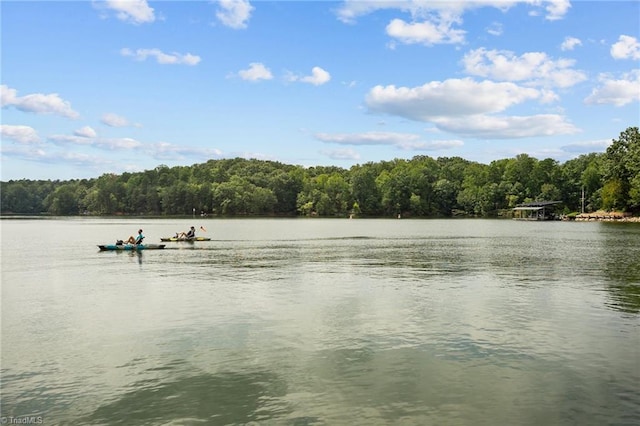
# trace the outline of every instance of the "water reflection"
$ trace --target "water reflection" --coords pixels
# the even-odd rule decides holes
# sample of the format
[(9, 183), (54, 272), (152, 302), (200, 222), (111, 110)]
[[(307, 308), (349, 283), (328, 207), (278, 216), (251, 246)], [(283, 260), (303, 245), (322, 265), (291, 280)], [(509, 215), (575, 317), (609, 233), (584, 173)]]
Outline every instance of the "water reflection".
[[(532, 356), (524, 358), (503, 354), (486, 353), (479, 359), (476, 350), (463, 343), (459, 348), (462, 352), (454, 358), (447, 357), (438, 347), (414, 347), (391, 349), (378, 348), (369, 346), (320, 352), (313, 360), (310, 367), (317, 378), (311, 390), (319, 394), (324, 389), (332, 389), (325, 397), (325, 403), (333, 407), (332, 413), (326, 412), (322, 418), (328, 424), (409, 424), (413, 425), (462, 424), (531, 425), (554, 424), (621, 424), (637, 418), (627, 406), (611, 396), (626, 388), (604, 378), (595, 382), (576, 373), (567, 370), (562, 360), (549, 360)], [(610, 410), (608, 415), (602, 412), (603, 403)], [(488, 414), (489, 407), (501, 407)]]
[(223, 424), (242, 424), (267, 420), (271, 418), (284, 416), (291, 410), (280, 400), (287, 392), (287, 384), (275, 374), (267, 371), (255, 371), (253, 372), (223, 372), (215, 374), (206, 373), (184, 377), (165, 380), (148, 380), (132, 383), (128, 390), (115, 400), (102, 405), (86, 418), (79, 420), (80, 424), (183, 424), (188, 423)]
[(192, 264), (198, 267), (229, 267), (221, 272), (229, 274), (228, 279), (259, 279), (267, 272), (271, 279), (286, 279), (293, 264), (302, 269), (316, 268), (330, 274), (355, 274), (400, 281), (429, 283), (445, 277), (449, 280), (459, 278), (473, 280), (480, 275), (491, 274), (497, 282), (507, 286), (516, 285), (545, 287), (560, 282), (568, 282), (575, 286), (599, 287), (607, 290), (612, 298), (607, 307), (630, 313), (640, 313), (640, 227), (631, 225), (625, 228), (604, 229), (602, 233), (542, 233), (534, 238), (515, 237), (502, 235), (470, 236), (465, 238), (450, 236), (383, 238), (368, 236), (305, 239), (259, 243), (248, 241), (232, 244), (229, 251), (214, 245), (200, 246), (197, 258), (191, 253), (173, 258), (172, 262)]
[(603, 272), (608, 279), (606, 288), (610, 295), (608, 306), (614, 309), (627, 313), (640, 314), (640, 227), (629, 224), (602, 223), (603, 247), (601, 255), (603, 259)]
[(612, 308), (630, 314), (640, 314), (640, 285), (628, 284), (626, 285), (618, 285), (620, 286), (612, 285), (608, 286), (607, 289), (610, 293), (610, 301), (607, 305)]
[(143, 254), (143, 250), (113, 250), (111, 251), (100, 251), (99, 254), (103, 256), (121, 256), (133, 260), (137, 261), (138, 264), (142, 265)]

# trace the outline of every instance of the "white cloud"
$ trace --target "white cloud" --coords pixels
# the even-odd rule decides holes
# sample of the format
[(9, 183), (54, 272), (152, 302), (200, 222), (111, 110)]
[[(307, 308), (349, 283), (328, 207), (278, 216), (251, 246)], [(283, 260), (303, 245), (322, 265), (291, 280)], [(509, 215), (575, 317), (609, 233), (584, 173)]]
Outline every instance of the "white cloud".
[(323, 69), (319, 67), (313, 67), (311, 76), (306, 76), (301, 78), (300, 81), (312, 84), (318, 86), (326, 83), (330, 81), (331, 77), (329, 73)]
[(146, 60), (149, 57), (154, 57), (159, 64), (183, 64), (191, 66), (197, 65), (202, 59), (198, 56), (190, 53), (182, 54), (174, 52), (170, 54), (165, 53), (158, 49), (138, 49), (134, 51), (128, 48), (123, 48), (120, 52), (122, 56), (133, 57), (137, 60), (142, 61)]
[(369, 14), (381, 9), (386, 9), (397, 8), (402, 10), (402, 5), (407, 5), (407, 2), (394, 1), (388, 1), (368, 2), (353, 0), (345, 0), (342, 4), (336, 11), (336, 15), (339, 20), (345, 23), (354, 24), (358, 17)]
[(321, 154), (326, 156), (334, 160), (359, 160), (360, 156), (355, 150), (351, 149), (338, 149), (334, 150), (324, 150), (320, 151)]
[[(65, 151), (46, 151), (42, 149), (25, 149), (18, 147), (2, 147), (2, 155), (23, 160), (34, 161), (45, 164), (68, 165), (83, 167), (89, 167), (93, 168), (98, 166), (112, 166), (112, 161), (106, 159), (102, 156), (93, 156), (81, 153)], [(96, 168), (95, 171), (99, 170)]]
[[(126, 137), (120, 138), (98, 138), (79, 135), (77, 130), (74, 135), (53, 135), (48, 137), (48, 141), (59, 146), (66, 146), (71, 145), (88, 147), (106, 151), (119, 152), (123, 152), (134, 151), (151, 157), (160, 160), (172, 160), (170, 161), (182, 160), (186, 158), (193, 158), (199, 160), (207, 160), (213, 158), (220, 158), (222, 154), (218, 149), (212, 149), (177, 145), (165, 142), (149, 143), (144, 143), (135, 139)], [(73, 151), (67, 148), (68, 153)]]
[[(214, 158), (221, 158), (221, 152), (216, 149), (212, 149), (174, 145), (166, 142), (152, 143), (146, 143), (130, 138), (101, 138), (91, 137), (90, 127), (84, 127), (75, 131), (73, 135), (53, 135), (47, 138), (49, 145), (38, 144), (37, 148), (29, 145), (39, 142), (34, 130), (24, 126), (8, 126), (4, 125), (0, 127), (3, 137), (10, 137), (22, 145), (11, 145), (3, 144), (1, 148), (3, 156), (48, 164), (69, 165), (93, 168), (98, 165), (102, 171), (107, 167), (113, 170), (128, 170), (133, 171), (141, 169), (139, 163), (131, 167), (127, 166), (123, 161), (108, 159), (104, 153), (100, 155), (92, 155), (79, 151), (86, 148), (112, 152), (117, 156), (119, 152), (130, 157), (130, 152), (136, 152), (138, 160), (146, 160), (145, 155), (164, 162), (169, 161), (173, 162), (189, 158), (198, 161), (205, 161)], [(56, 151), (55, 146), (63, 147)]]
[(71, 144), (75, 145), (94, 146), (94, 139), (76, 135), (52, 135), (47, 138), (49, 142), (59, 145), (67, 145)]
[(84, 146), (89, 146), (100, 149), (112, 151), (127, 151), (142, 148), (143, 144), (135, 139), (129, 138), (93, 138), (75, 135), (53, 135), (48, 137), (48, 140), (58, 145), (68, 145), (68, 144)]
[(522, 87), (510, 82), (497, 83), (489, 81), (476, 82), (470, 79), (452, 79), (441, 82), (433, 82), (414, 88), (387, 86), (375, 86), (367, 96), (365, 102), (370, 111), (398, 116), (417, 121), (432, 122), (439, 130), (461, 135), (483, 138), (515, 138), (576, 133), (578, 129), (567, 121), (563, 116), (552, 114), (545, 114), (530, 116), (496, 116), (491, 114), (503, 112), (508, 108), (532, 100), (546, 102), (551, 96), (548, 91)]
[(390, 21), (386, 28), (386, 32), (389, 36), (407, 44), (420, 44), (431, 45), (443, 43), (460, 43), (464, 42), (465, 31), (453, 27), (462, 23), (461, 17), (465, 10), (477, 6), (472, 3), (466, 2), (415, 1), (411, 0), (397, 1), (379, 1), (369, 2), (354, 0), (347, 0), (337, 11), (338, 19), (346, 23), (354, 23), (356, 18), (379, 10), (394, 9), (410, 14), (410, 20), (396, 18)]
[(601, 86), (594, 88), (592, 92), (585, 100), (586, 104), (604, 105), (611, 104), (619, 107), (634, 102), (640, 101), (640, 70), (635, 70), (626, 74), (619, 79), (615, 79), (607, 75), (601, 75), (599, 79)]
[(566, 14), (571, 6), (570, 1), (568, 0), (547, 0), (545, 8), (547, 12), (546, 19), (549, 20), (558, 20), (563, 19)]
[(471, 79), (450, 79), (442, 82), (436, 81), (415, 88), (388, 86), (377, 86), (371, 89), (365, 100), (367, 106), (371, 111), (399, 116), (418, 121), (430, 121), (433, 117), (446, 116), (463, 116), (477, 114), (500, 112), (511, 106), (530, 100), (540, 99), (543, 95), (541, 91), (531, 88), (525, 88), (509, 82), (497, 83), (489, 81), (476, 82)]
[(13, 145), (9, 146), (4, 144), (0, 147), (0, 151), (3, 158), (15, 158), (23, 160), (38, 160), (38, 152), (43, 152), (41, 149), (37, 148)]
[[(391, 21), (386, 28), (387, 34), (404, 43), (421, 43), (427, 45), (443, 43), (464, 43), (465, 31), (453, 27), (462, 24), (462, 17), (467, 11), (485, 7), (494, 8), (505, 11), (518, 4), (525, 4), (535, 8), (545, 7), (547, 20), (555, 20), (562, 19), (571, 6), (569, 0), (474, 0), (450, 1), (398, 0), (363, 1), (358, 0), (345, 0), (336, 12), (339, 20), (346, 23), (354, 23), (358, 17), (373, 13), (379, 10), (395, 9), (408, 14), (411, 19), (407, 21), (397, 18)], [(493, 26), (489, 31), (493, 35), (501, 34), (501, 28)]]
[(481, 139), (504, 139), (543, 136), (551, 136), (576, 133), (580, 130), (567, 121), (563, 116), (552, 114), (545, 114), (529, 116), (512, 116), (502, 117), (479, 114), (465, 117), (442, 117), (432, 120), (442, 130)]
[(216, 13), (216, 17), (226, 26), (236, 29), (242, 29), (247, 27), (247, 21), (250, 19), (251, 13), (254, 9), (248, 1), (244, 0), (220, 0), (219, 3), (220, 8)]
[(559, 101), (559, 96), (554, 92), (550, 90), (542, 89), (541, 88), (540, 94), (541, 92), (540, 102), (543, 104), (547, 104)]
[(457, 29), (453, 29), (451, 26), (454, 22), (428, 22), (428, 21), (408, 23), (400, 19), (394, 19), (387, 25), (386, 30), (388, 35), (406, 44), (423, 44), (427, 45), (442, 44), (455, 44), (464, 42), (465, 31)]
[(582, 153), (601, 152), (605, 151), (607, 147), (611, 144), (611, 140), (596, 140), (594, 141), (586, 141), (573, 143), (565, 145), (560, 147), (564, 152), (575, 153)]
[(488, 50), (480, 48), (468, 52), (463, 59), (463, 64), (467, 73), (473, 75), (505, 81), (520, 81), (532, 85), (541, 85), (565, 88), (586, 80), (586, 73), (573, 69), (574, 60), (564, 59), (552, 60), (544, 52), (529, 52), (519, 56), (509, 51)]
[(101, 122), (106, 125), (112, 127), (142, 127), (139, 123), (132, 123), (126, 118), (114, 113), (105, 113), (101, 118)]
[(330, 73), (321, 68), (316, 66), (312, 70), (312, 74), (307, 76), (299, 76), (294, 74), (290, 74), (286, 77), (288, 81), (298, 81), (312, 84), (317, 86), (322, 85), (330, 81), (331, 77)]
[[(347, 23), (353, 23), (358, 17), (373, 13), (380, 10), (399, 10), (408, 14), (415, 19), (429, 17), (434, 17), (434, 15), (456, 17), (460, 17), (465, 11), (485, 7), (493, 7), (502, 10), (506, 10), (521, 1), (519, 0), (465, 0), (453, 2), (447, 1), (400, 0), (381, 0), (377, 1), (345, 0), (340, 8), (337, 9), (337, 16), (340, 21)], [(529, 2), (539, 0), (526, 0)]]
[(618, 42), (612, 45), (610, 50), (611, 56), (615, 59), (629, 59), (640, 60), (640, 42), (635, 37), (624, 35), (620, 35)]
[[(271, 154), (267, 154), (259, 152), (251, 151), (244, 151), (238, 152), (228, 155), (227, 157), (238, 157), (246, 159), (253, 159), (269, 161), (280, 161), (278, 157)], [(218, 150), (215, 150), (215, 156), (219, 158), (222, 154), (222, 152)]]
[(165, 142), (160, 142), (158, 143), (151, 144), (145, 147), (146, 152), (154, 158), (161, 160), (172, 160), (172, 161), (189, 157), (203, 160), (207, 160), (213, 158), (218, 158), (222, 155), (221, 151), (217, 149), (197, 148), (178, 145)]
[(38, 114), (52, 114), (74, 119), (78, 118), (79, 114), (73, 110), (70, 103), (60, 98), (58, 94), (31, 94), (21, 97), (17, 96), (17, 91), (5, 85), (0, 85), (0, 96), (1, 104), (3, 108), (12, 106), (21, 111), (26, 112), (30, 112)]
[(323, 142), (345, 145), (396, 145), (409, 142), (415, 142), (420, 140), (420, 136), (415, 134), (387, 132), (367, 132), (363, 133), (337, 133), (333, 134), (325, 133), (320, 133), (314, 134), (315, 138)]
[(457, 140), (447, 140), (425, 141), (419, 135), (407, 133), (383, 132), (366, 132), (362, 133), (335, 133), (337, 134), (321, 133), (315, 134), (314, 137), (319, 140), (326, 143), (333, 143), (341, 145), (354, 145), (361, 146), (382, 145), (393, 146), (399, 149), (419, 151), (429, 151), (447, 149), (462, 146), (464, 142)]
[(75, 152), (58, 152), (47, 156), (49, 161), (58, 163), (61, 161), (67, 162), (84, 167), (89, 166), (96, 166), (111, 165), (112, 161), (104, 158), (100, 156), (95, 156), (87, 154)]
[(0, 103), (2, 107), (13, 105), (17, 103), (17, 91), (14, 89), (12, 89), (5, 85), (0, 85)]
[(118, 19), (127, 22), (138, 24), (149, 23), (155, 21), (154, 9), (149, 6), (146, 0), (106, 0), (106, 6), (107, 8), (115, 11)]
[(243, 80), (253, 81), (264, 80), (269, 80), (273, 78), (271, 71), (261, 63), (250, 63), (250, 67), (248, 69), (239, 71), (238, 74)]
[(98, 135), (97, 134), (95, 130), (89, 126), (85, 126), (76, 130), (74, 133), (75, 136), (83, 137), (88, 138), (94, 138)]
[(568, 51), (575, 50), (573, 49), (577, 46), (583, 45), (580, 39), (573, 37), (565, 37), (565, 38), (563, 42), (560, 47), (562, 51)]
[(486, 29), (488, 34), (495, 36), (499, 36), (503, 34), (503, 28), (502, 24), (495, 22), (494, 22)]
[(37, 133), (36, 130), (29, 126), (21, 125), (0, 125), (0, 136), (4, 139), (8, 139), (24, 145), (32, 144), (36, 144), (40, 142), (40, 138)]
[(143, 147), (142, 143), (134, 139), (130, 138), (114, 138), (102, 139), (102, 138), (96, 140), (94, 145), (99, 148), (110, 150), (130, 150), (137, 149)]
[(430, 151), (445, 150), (460, 147), (464, 145), (464, 141), (454, 139), (452, 140), (435, 140), (427, 142), (422, 142), (413, 144), (401, 145), (400, 147), (404, 149), (412, 150), (425, 151)]

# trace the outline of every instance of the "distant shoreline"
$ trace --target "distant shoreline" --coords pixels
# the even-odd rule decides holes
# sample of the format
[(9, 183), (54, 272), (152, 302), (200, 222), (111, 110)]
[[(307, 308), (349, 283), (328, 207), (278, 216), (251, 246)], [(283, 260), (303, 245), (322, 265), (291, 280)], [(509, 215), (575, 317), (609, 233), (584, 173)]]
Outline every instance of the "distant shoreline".
[[(396, 216), (312, 216), (290, 215), (214, 215), (198, 216), (194, 217), (190, 215), (128, 215), (123, 214), (105, 215), (52, 215), (47, 213), (37, 214), (5, 214), (0, 214), (0, 220), (11, 220), (38, 219), (42, 220), (61, 219), (117, 219), (130, 220), (134, 219), (143, 220), (166, 219), (175, 220), (200, 220), (204, 221), (220, 219), (298, 219), (306, 220), (321, 219), (339, 220), (344, 219), (359, 219), (363, 220), (372, 219), (393, 219), (398, 220)], [(585, 213), (574, 215), (562, 215), (555, 220), (586, 222), (623, 222), (640, 223), (640, 216), (632, 216), (631, 213), (596, 211), (598, 212)], [(447, 217), (442, 216), (422, 217), (401, 217), (406, 220), (420, 220), (449, 219), (454, 220), (469, 219), (509, 220), (514, 218), (510, 216), (475, 216), (459, 215)]]

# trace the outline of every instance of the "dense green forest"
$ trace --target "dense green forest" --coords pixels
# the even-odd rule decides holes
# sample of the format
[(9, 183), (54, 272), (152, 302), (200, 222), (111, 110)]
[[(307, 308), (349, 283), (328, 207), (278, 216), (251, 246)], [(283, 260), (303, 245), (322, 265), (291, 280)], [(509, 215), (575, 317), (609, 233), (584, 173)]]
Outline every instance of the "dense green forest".
[(487, 165), (455, 157), (432, 158), (425, 156), (356, 165), (347, 170), (339, 167), (305, 167), (260, 160), (234, 159), (213, 160), (190, 166), (167, 167), (163, 165), (140, 173), (105, 174), (97, 178), (65, 181), (13, 180), (1, 183), (1, 209), (3, 214), (99, 215), (190, 215), (194, 213), (212, 215), (262, 215), (373, 216), (443, 217), (461, 214), (479, 216), (497, 215), (522, 203), (540, 200), (561, 201), (561, 212), (568, 213), (584, 211), (607, 210), (640, 212), (640, 136), (638, 127), (629, 127), (604, 152), (587, 154), (561, 164), (553, 159), (538, 160), (525, 154), (508, 159), (496, 160)]

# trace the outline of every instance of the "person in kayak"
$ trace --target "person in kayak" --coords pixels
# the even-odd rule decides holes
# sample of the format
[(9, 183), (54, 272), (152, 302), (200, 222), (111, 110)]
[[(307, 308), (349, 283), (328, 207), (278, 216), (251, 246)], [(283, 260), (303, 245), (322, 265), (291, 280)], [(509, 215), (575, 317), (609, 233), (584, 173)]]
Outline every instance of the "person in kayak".
[(190, 230), (185, 233), (186, 232), (182, 232), (176, 235), (177, 238), (194, 239), (195, 237), (195, 233), (196, 231), (194, 226), (191, 226)]
[(186, 237), (187, 238), (195, 238), (195, 227), (193, 226), (191, 226), (190, 230), (187, 232)]
[(142, 228), (138, 230), (138, 234), (135, 238), (134, 236), (130, 236), (125, 242), (127, 244), (142, 244), (144, 237)]

